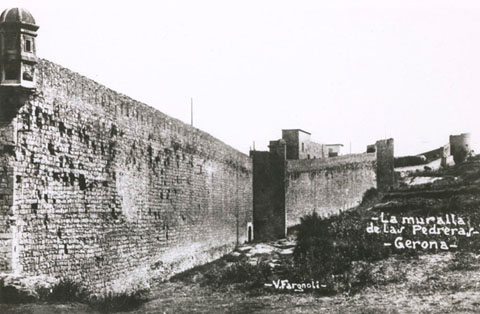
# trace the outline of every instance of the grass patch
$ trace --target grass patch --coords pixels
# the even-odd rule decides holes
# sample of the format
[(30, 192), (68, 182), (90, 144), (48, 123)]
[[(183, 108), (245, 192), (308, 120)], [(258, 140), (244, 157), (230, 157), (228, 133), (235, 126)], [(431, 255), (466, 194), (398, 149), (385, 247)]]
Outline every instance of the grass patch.
[(93, 298), (89, 299), (89, 305), (93, 308), (101, 312), (108, 313), (114, 312), (118, 312), (131, 311), (140, 307), (141, 305), (149, 300), (149, 290), (139, 290), (141, 291), (118, 293), (109, 293), (108, 295), (98, 298)]
[(256, 289), (263, 288), (264, 283), (271, 281), (273, 277), (273, 273), (272, 270), (268, 264), (263, 262), (253, 265), (244, 259), (242, 259), (233, 263), (221, 265), (217, 264), (210, 268), (204, 273), (200, 284), (205, 286), (207, 285), (216, 289), (224, 290), (228, 286), (243, 290), (247, 290), (251, 291)]
[(9, 304), (15, 304), (28, 303), (42, 301), (49, 303), (61, 303), (76, 302), (89, 305), (93, 309), (107, 313), (111, 312), (130, 311), (137, 308), (148, 300), (149, 290), (143, 290), (131, 292), (117, 293), (110, 293), (105, 296), (95, 297), (91, 292), (79, 283), (68, 279), (62, 279), (57, 283), (50, 287), (41, 287), (36, 289), (36, 291), (26, 291), (21, 288), (11, 285), (5, 285), (3, 280), (0, 280), (0, 303)]
[(242, 261), (228, 266), (224, 269), (219, 272), (215, 271), (206, 272), (205, 277), (208, 283), (215, 285), (240, 283), (251, 282), (251, 281), (256, 282), (260, 277), (268, 276), (269, 270), (268, 265), (261, 264), (257, 265), (252, 265), (246, 261)]
[(473, 271), (478, 269), (479, 268), (478, 261), (471, 253), (461, 251), (456, 253), (452, 259), (448, 264), (446, 268), (447, 271)]
[(430, 294), (436, 292), (458, 292), (464, 289), (461, 283), (456, 281), (452, 281), (445, 277), (441, 277), (435, 274), (426, 277), (423, 281), (415, 283), (409, 287), (409, 291), (418, 294)]

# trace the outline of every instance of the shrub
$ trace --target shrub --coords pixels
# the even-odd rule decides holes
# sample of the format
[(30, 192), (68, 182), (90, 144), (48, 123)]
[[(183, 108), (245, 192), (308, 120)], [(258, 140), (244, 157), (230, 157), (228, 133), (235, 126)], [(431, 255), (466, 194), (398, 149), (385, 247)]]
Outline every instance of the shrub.
[(110, 293), (105, 296), (96, 297), (92, 297), (90, 292), (79, 283), (68, 279), (62, 279), (49, 288), (45, 287), (39, 287), (31, 294), (17, 287), (9, 285), (5, 286), (4, 281), (0, 279), (0, 303), (14, 304), (21, 303), (34, 302), (39, 300), (53, 303), (78, 302), (86, 304), (93, 308), (102, 312), (110, 312), (127, 311), (135, 309), (148, 300), (148, 290), (143, 290), (131, 292), (119, 293)]
[(348, 288), (347, 292), (354, 294), (358, 292), (365, 287), (369, 286), (375, 283), (373, 272), (373, 266), (369, 263), (361, 262), (355, 264), (352, 268), (352, 272), (347, 273), (347, 279), (345, 283)]
[(303, 217), (298, 228), (297, 244), (294, 253), (294, 257), (297, 270), (295, 277), (301, 280), (320, 280), (323, 284), (332, 285), (334, 292), (347, 291), (354, 291), (361, 287), (372, 283), (371, 268), (366, 264), (357, 264), (356, 268), (352, 267), (355, 261), (374, 261), (382, 259), (390, 255), (391, 250), (383, 245), (383, 241), (378, 238), (382, 235), (371, 235), (366, 232), (366, 223), (370, 216), (365, 212), (349, 211), (336, 216), (332, 216), (328, 218), (322, 218), (315, 213)]
[(294, 254), (297, 261), (312, 259), (319, 264), (323, 264), (336, 272), (341, 272), (345, 270), (352, 261), (359, 260), (373, 261), (388, 257), (391, 250), (383, 246), (383, 242), (381, 238), (382, 234), (368, 234), (366, 231), (367, 222), (371, 216), (357, 211), (349, 211), (336, 216), (332, 216), (328, 218), (322, 218), (315, 213), (306, 216), (301, 219), (301, 223), (298, 229), (298, 234), (297, 243)]
[(88, 300), (89, 294), (88, 290), (79, 283), (68, 279), (62, 279), (48, 291), (44, 289), (39, 290), (38, 293), (40, 296), (40, 298), (46, 300), (50, 302), (84, 302)]
[(149, 300), (149, 290), (141, 290), (139, 291), (132, 292), (114, 293), (110, 293), (105, 296), (90, 299), (89, 304), (95, 309), (99, 311), (108, 313), (111, 312), (130, 311), (136, 309)]
[(238, 284), (245, 288), (251, 289), (263, 287), (264, 283), (271, 281), (273, 273), (269, 265), (263, 262), (253, 265), (245, 260), (241, 260), (229, 265), (221, 267), (216, 265), (208, 270), (204, 275), (202, 284), (211, 286), (215, 288), (222, 288), (227, 285)]
[(372, 187), (373, 188), (371, 188), (364, 192), (361, 203), (361, 205), (365, 205), (363, 206), (370, 204), (378, 199), (379, 195), (378, 191), (377, 189)]
[(394, 284), (404, 282), (407, 278), (406, 274), (407, 270), (404, 264), (400, 262), (396, 259), (397, 262), (393, 263), (389, 263), (387, 260), (385, 263), (380, 263), (378, 268), (373, 271), (373, 280), (375, 285), (387, 285), (392, 283)]
[(0, 303), (7, 304), (11, 304), (26, 303), (35, 301), (35, 297), (25, 291), (24, 291), (13, 286), (7, 285), (6, 286), (2, 278), (2, 280), (0, 280)]

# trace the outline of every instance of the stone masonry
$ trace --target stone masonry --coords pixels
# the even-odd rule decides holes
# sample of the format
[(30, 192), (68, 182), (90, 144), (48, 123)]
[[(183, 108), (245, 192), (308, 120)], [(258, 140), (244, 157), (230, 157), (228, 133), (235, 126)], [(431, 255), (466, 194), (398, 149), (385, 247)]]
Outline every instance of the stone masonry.
[(375, 153), (325, 158), (339, 154), (341, 144), (325, 145), (312, 142), (309, 133), (298, 129), (285, 131), (281, 140), (271, 142), (269, 152), (252, 151), (249, 157), (206, 133), (46, 60), (39, 60), (36, 55), (36, 39), (38, 27), (32, 15), (24, 9), (13, 8), (3, 11), (0, 18), (0, 273), (23, 276), (43, 275), (74, 280), (99, 293), (110, 291), (130, 280), (134, 274), (154, 273), (165, 278), (175, 273), (219, 257), (252, 237), (258, 241), (285, 237), (287, 227), (297, 224), (303, 215), (316, 211), (322, 214), (332, 214), (357, 204), (366, 190), (372, 187), (384, 190), (393, 185), (393, 139), (377, 141)]
[(303, 159), (298, 155), (289, 158), (288, 153), (289, 142), (287, 138), (276, 141), (270, 141), (270, 152), (253, 151), (249, 153), (253, 159), (254, 178), (253, 199), (254, 221), (256, 240), (268, 240), (285, 236), (288, 228), (299, 224), (302, 217), (315, 212), (322, 216), (338, 213), (342, 210), (354, 207), (360, 203), (365, 192), (371, 188), (376, 188), (381, 191), (387, 190), (394, 185), (394, 152), (393, 139), (382, 140), (376, 141), (374, 153), (353, 154), (329, 158)]
[(249, 157), (203, 132), (46, 60), (40, 60), (37, 66), (37, 91), (22, 103), (11, 103), (5, 92), (0, 99), (0, 106), (16, 114), (2, 121), (0, 157), (0, 233), (1, 249), (0, 270), (7, 270), (17, 274), (35, 275), (44, 274), (78, 280), (95, 290), (109, 289), (110, 283), (126, 274), (146, 265), (163, 269), (168, 274), (206, 262), (221, 255), (247, 239), (247, 223), (252, 222), (252, 166)]

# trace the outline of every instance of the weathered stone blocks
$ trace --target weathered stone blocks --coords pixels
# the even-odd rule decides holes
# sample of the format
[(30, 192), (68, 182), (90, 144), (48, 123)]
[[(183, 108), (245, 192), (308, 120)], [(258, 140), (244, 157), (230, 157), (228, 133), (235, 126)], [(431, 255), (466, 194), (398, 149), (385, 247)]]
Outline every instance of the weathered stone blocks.
[[(7, 167), (15, 172), (0, 172), (0, 201), (1, 207), (0, 220), (5, 221), (7, 208), (12, 209), (16, 220), (15, 229), (0, 224), (0, 233), (12, 233), (16, 241), (13, 249), (19, 254), (11, 269), (30, 275), (46, 274), (77, 279), (96, 290), (107, 290), (120, 278), (133, 271), (155, 264), (174, 265), (165, 268), (165, 277), (186, 267), (205, 262), (247, 239), (247, 222), (252, 222), (252, 166), (249, 157), (201, 131), (48, 61), (42, 59), (38, 65), (37, 93), (29, 98), (6, 127), (17, 130), (13, 157), (0, 154), (0, 169)], [(11, 258), (2, 253), (0, 271), (5, 269), (3, 260)], [(198, 258), (188, 259), (188, 254), (193, 254)], [(195, 248), (187, 252), (184, 248)]]

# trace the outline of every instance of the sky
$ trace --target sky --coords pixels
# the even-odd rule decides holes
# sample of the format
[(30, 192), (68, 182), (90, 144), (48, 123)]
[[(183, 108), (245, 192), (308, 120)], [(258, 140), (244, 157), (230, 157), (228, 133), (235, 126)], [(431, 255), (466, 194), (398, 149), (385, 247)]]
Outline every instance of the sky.
[(190, 124), (190, 100), (194, 105), (194, 125), (246, 154), (255, 142), (256, 150), (268, 150), (268, 141), (281, 138), (281, 129), (300, 128), (310, 132), (313, 140), (323, 143), (344, 143), (343, 153), (364, 153), (367, 145), (384, 138), (395, 138), (395, 156), (417, 154), (447, 144), (449, 134), (472, 133), (475, 148), (479, 153), (480, 117), (480, 4), (475, 1), (386, 1), (353, 0), (311, 1), (294, 0), (192, 1), (64, 1), (2, 0), (0, 10), (10, 7), (23, 7), (31, 12), (40, 26), (37, 39), (37, 55), (68, 68)]

